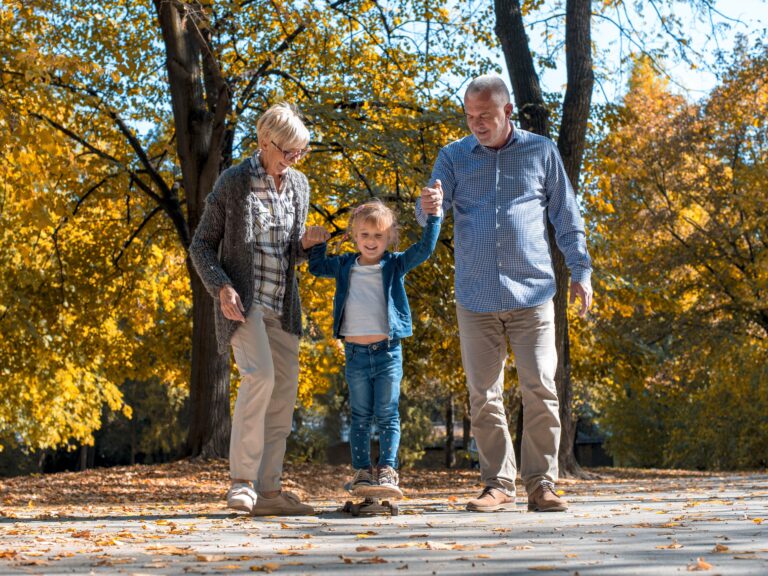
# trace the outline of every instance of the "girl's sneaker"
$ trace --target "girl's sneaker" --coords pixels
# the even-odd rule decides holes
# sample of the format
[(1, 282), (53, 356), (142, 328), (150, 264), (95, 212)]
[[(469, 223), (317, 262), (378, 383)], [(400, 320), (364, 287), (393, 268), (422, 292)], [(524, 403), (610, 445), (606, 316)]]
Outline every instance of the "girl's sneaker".
[(373, 486), (364, 493), (365, 496), (379, 498), (399, 498), (403, 497), (403, 493), (399, 486), (399, 476), (396, 470), (390, 466), (383, 466), (377, 468), (377, 481)]
[(371, 468), (365, 468), (363, 469), (357, 469), (352, 479), (348, 484), (350, 492), (356, 495), (367, 496), (370, 489), (374, 486), (375, 482)]

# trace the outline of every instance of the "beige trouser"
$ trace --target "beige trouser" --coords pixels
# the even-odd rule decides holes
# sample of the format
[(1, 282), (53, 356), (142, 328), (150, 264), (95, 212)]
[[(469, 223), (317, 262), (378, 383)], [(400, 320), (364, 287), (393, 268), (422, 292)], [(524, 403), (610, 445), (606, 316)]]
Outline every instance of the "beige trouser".
[(557, 364), (553, 301), (536, 307), (487, 313), (474, 313), (457, 304), (457, 312), (463, 365), (466, 373), (470, 401), (472, 429), (478, 449), (482, 481), (487, 486), (499, 488), (513, 496), (515, 492), (516, 463), (503, 400), (504, 371), (508, 338), (513, 352), (522, 395), (524, 414), (521, 461), (521, 478), (529, 495), (541, 480), (556, 482), (558, 476), (557, 457), (560, 438), (560, 425), (557, 394), (554, 380)]
[(298, 357), (299, 341), (297, 336), (286, 332), (281, 327), (280, 316), (270, 309), (254, 304), (249, 312), (245, 323), (238, 328), (231, 339), (235, 360), (241, 376), (241, 381), (235, 405), (230, 446), (230, 474), (233, 479), (252, 480), (259, 491), (280, 490), (282, 469), (287, 437), (291, 431), (293, 411), (297, 393), (299, 368)]

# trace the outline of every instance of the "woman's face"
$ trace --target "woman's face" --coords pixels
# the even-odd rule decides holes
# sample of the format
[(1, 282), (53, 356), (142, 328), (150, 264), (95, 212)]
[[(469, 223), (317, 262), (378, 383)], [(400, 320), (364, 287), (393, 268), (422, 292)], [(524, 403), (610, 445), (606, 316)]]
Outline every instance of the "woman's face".
[(286, 147), (268, 136), (262, 145), (261, 158), (261, 163), (268, 174), (274, 177), (284, 175), (288, 169), (302, 157), (302, 147)]

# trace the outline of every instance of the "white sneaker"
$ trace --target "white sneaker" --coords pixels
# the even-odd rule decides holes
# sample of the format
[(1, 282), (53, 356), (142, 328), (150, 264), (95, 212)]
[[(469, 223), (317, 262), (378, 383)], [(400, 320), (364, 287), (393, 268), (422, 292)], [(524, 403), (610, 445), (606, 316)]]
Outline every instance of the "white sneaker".
[(227, 506), (233, 509), (246, 512), (250, 514), (257, 502), (257, 494), (249, 483), (235, 483), (230, 486), (227, 495)]

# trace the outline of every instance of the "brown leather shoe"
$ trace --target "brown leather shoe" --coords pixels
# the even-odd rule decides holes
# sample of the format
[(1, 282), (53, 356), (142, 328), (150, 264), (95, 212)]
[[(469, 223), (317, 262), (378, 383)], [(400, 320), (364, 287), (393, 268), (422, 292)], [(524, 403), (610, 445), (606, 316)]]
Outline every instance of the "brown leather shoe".
[(539, 512), (559, 512), (567, 510), (568, 506), (567, 502), (557, 496), (554, 488), (554, 484), (546, 480), (542, 480), (537, 487), (528, 497), (528, 511)]
[(515, 509), (515, 498), (506, 494), (499, 489), (486, 486), (479, 497), (468, 502), (466, 507), (468, 511), (482, 512), (511, 511)]

